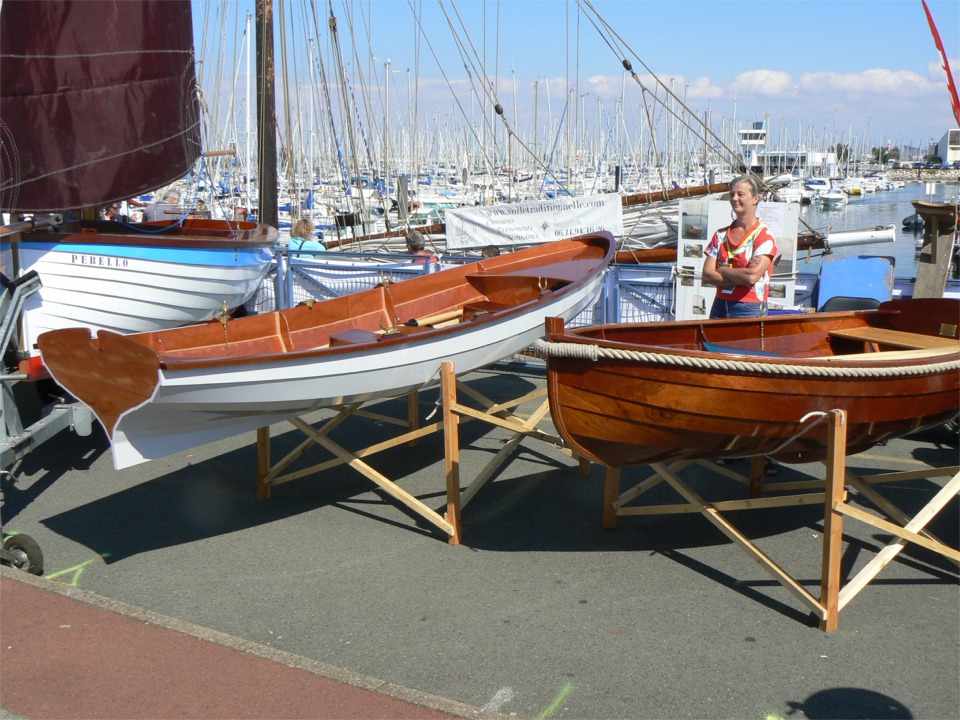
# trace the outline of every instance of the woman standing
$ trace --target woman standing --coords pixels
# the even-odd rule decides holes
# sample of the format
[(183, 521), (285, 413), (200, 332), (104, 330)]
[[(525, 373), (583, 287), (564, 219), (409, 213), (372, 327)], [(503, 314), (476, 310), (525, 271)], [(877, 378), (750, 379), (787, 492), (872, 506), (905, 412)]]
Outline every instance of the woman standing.
[(716, 232), (704, 252), (706, 258), (702, 272), (703, 282), (718, 287), (717, 295), (710, 313), (710, 318), (754, 317), (766, 314), (770, 280), (773, 265), (779, 253), (774, 236), (757, 216), (756, 212), (760, 197), (758, 184), (752, 176), (741, 176), (729, 184), (730, 202), (735, 218), (731, 225)]
[[(766, 314), (772, 268), (779, 254), (775, 239), (772, 233), (757, 216), (756, 212), (760, 199), (759, 186), (752, 176), (742, 176), (732, 181), (729, 186), (730, 202), (735, 218), (731, 225), (716, 232), (704, 251), (706, 257), (702, 275), (704, 283), (717, 286), (717, 295), (711, 310), (710, 318), (760, 317)], [(768, 477), (780, 474), (778, 464), (772, 458), (766, 458), (764, 472)], [(719, 465), (728, 461), (717, 460)]]

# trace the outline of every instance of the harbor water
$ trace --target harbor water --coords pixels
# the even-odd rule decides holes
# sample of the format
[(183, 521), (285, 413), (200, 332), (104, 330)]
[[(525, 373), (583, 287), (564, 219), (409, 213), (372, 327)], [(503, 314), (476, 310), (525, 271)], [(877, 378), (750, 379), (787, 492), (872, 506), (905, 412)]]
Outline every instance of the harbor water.
[[(896, 277), (912, 279), (916, 276), (917, 241), (921, 238), (921, 232), (903, 228), (902, 221), (916, 212), (911, 202), (915, 200), (927, 200), (937, 202), (957, 202), (960, 186), (959, 182), (937, 183), (928, 194), (928, 184), (913, 182), (900, 189), (883, 191), (857, 196), (852, 196), (844, 206), (837, 208), (822, 208), (815, 204), (802, 206), (800, 213), (801, 233), (805, 230), (804, 223), (814, 230), (827, 233), (841, 231), (870, 229), (880, 226), (895, 225), (897, 239), (892, 243), (880, 243), (838, 248), (834, 252), (838, 255), (872, 255), (893, 257)], [(798, 271), (803, 272), (815, 272), (819, 267), (819, 260), (814, 257), (807, 263), (802, 253), (798, 258)]]

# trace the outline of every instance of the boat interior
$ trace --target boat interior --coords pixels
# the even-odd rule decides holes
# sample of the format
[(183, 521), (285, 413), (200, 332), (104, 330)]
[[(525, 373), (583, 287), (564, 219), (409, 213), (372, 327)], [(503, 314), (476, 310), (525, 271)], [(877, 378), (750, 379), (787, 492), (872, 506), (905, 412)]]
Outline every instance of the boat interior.
[(347, 295), (319, 303), (307, 302), (289, 309), (237, 319), (226, 316), (205, 324), (126, 336), (156, 352), (164, 365), (189, 363), (193, 361), (253, 359), (275, 354), (347, 351), (361, 344), (401, 341), (408, 336), (465, 323), (488, 322), (577, 284), (599, 271), (609, 254), (604, 243), (573, 243), (544, 264), (542, 255), (507, 255), (396, 284), (386, 282), (368, 291)]
[[(960, 352), (957, 320), (950, 321), (956, 314), (957, 302), (948, 300), (912, 301), (908, 307), (889, 302), (877, 309), (864, 311), (771, 316), (761, 322), (732, 320), (705, 323), (701, 322), (658, 323), (643, 325), (604, 325), (589, 331), (594, 337), (612, 345), (643, 346), (651, 349), (698, 351), (733, 356), (834, 361), (860, 361), (879, 362), (928, 358)], [(570, 338), (583, 337), (588, 333), (571, 329)]]

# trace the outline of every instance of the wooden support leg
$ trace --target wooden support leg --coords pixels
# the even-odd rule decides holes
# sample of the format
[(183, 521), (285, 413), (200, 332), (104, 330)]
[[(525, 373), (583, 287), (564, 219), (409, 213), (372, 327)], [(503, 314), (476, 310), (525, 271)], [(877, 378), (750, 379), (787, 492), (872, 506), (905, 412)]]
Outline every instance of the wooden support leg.
[(271, 486), (264, 481), (271, 469), (270, 448), (270, 431), (269, 427), (257, 429), (257, 461), (258, 483), (258, 497), (261, 501), (270, 499), (271, 490)]
[(441, 365), (441, 387), (443, 410), (447, 507), (445, 518), (453, 529), (448, 541), (450, 545), (459, 545), (461, 541), (460, 508), (459, 441), (459, 416), (452, 410), (456, 403), (456, 379), (453, 363), (445, 360)]
[(585, 477), (589, 476), (590, 461), (584, 457), (577, 455), (578, 463), (578, 467), (580, 477)]
[(605, 485), (603, 515), (602, 526), (607, 529), (612, 529), (617, 527), (617, 512), (615, 505), (620, 493), (620, 476), (621, 472), (620, 468), (607, 467), (605, 477)]
[(824, 609), (821, 603), (796, 580), (766, 555), (724, 517), (718, 508), (708, 503), (700, 496), (675, 473), (662, 463), (652, 463), (651, 468), (666, 481), (692, 506), (696, 508), (701, 514), (743, 550), (765, 570), (773, 576), (777, 581), (820, 616), (824, 618)]
[(748, 498), (758, 498), (763, 496), (764, 488), (765, 459), (762, 455), (751, 458), (751, 463), (748, 494)]
[(839, 612), (839, 594), (841, 578), (841, 564), (843, 516), (838, 507), (843, 501), (845, 482), (846, 448), (846, 413), (842, 410), (832, 410), (828, 423), (828, 442), (826, 466), (826, 483), (820, 602), (824, 609), (824, 615), (820, 623), (820, 629), (829, 632), (837, 629)]
[(960, 494), (960, 472), (957, 472), (913, 518), (906, 526), (902, 528), (857, 510), (843, 503), (838, 509), (842, 513), (869, 523), (885, 532), (890, 532), (896, 536), (853, 577), (839, 593), (839, 609), (841, 610), (888, 564), (895, 558), (908, 542), (913, 542), (955, 561), (960, 560), (960, 553), (953, 549), (928, 540), (919, 533), (933, 517), (939, 513), (947, 503)]
[[(413, 389), (408, 396), (408, 431), (412, 433), (419, 429), (420, 425), (419, 408), (419, 391)], [(409, 443), (409, 447), (416, 447), (419, 443), (419, 438), (415, 437)]]

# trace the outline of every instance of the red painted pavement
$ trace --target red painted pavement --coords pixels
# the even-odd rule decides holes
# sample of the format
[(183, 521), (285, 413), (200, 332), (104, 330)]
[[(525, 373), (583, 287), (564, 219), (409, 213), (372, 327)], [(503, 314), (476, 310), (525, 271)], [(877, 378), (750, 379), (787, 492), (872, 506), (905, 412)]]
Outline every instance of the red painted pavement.
[[(32, 719), (55, 718), (331, 718), (437, 720), (476, 714), (444, 712), (339, 681), (311, 672), (91, 604), (87, 595), (81, 600), (42, 587), (47, 580), (17, 577), (22, 572), (5, 570), (0, 577), (0, 708)], [(426, 701), (436, 706), (454, 702), (423, 695)], [(413, 698), (419, 693), (405, 691)]]

